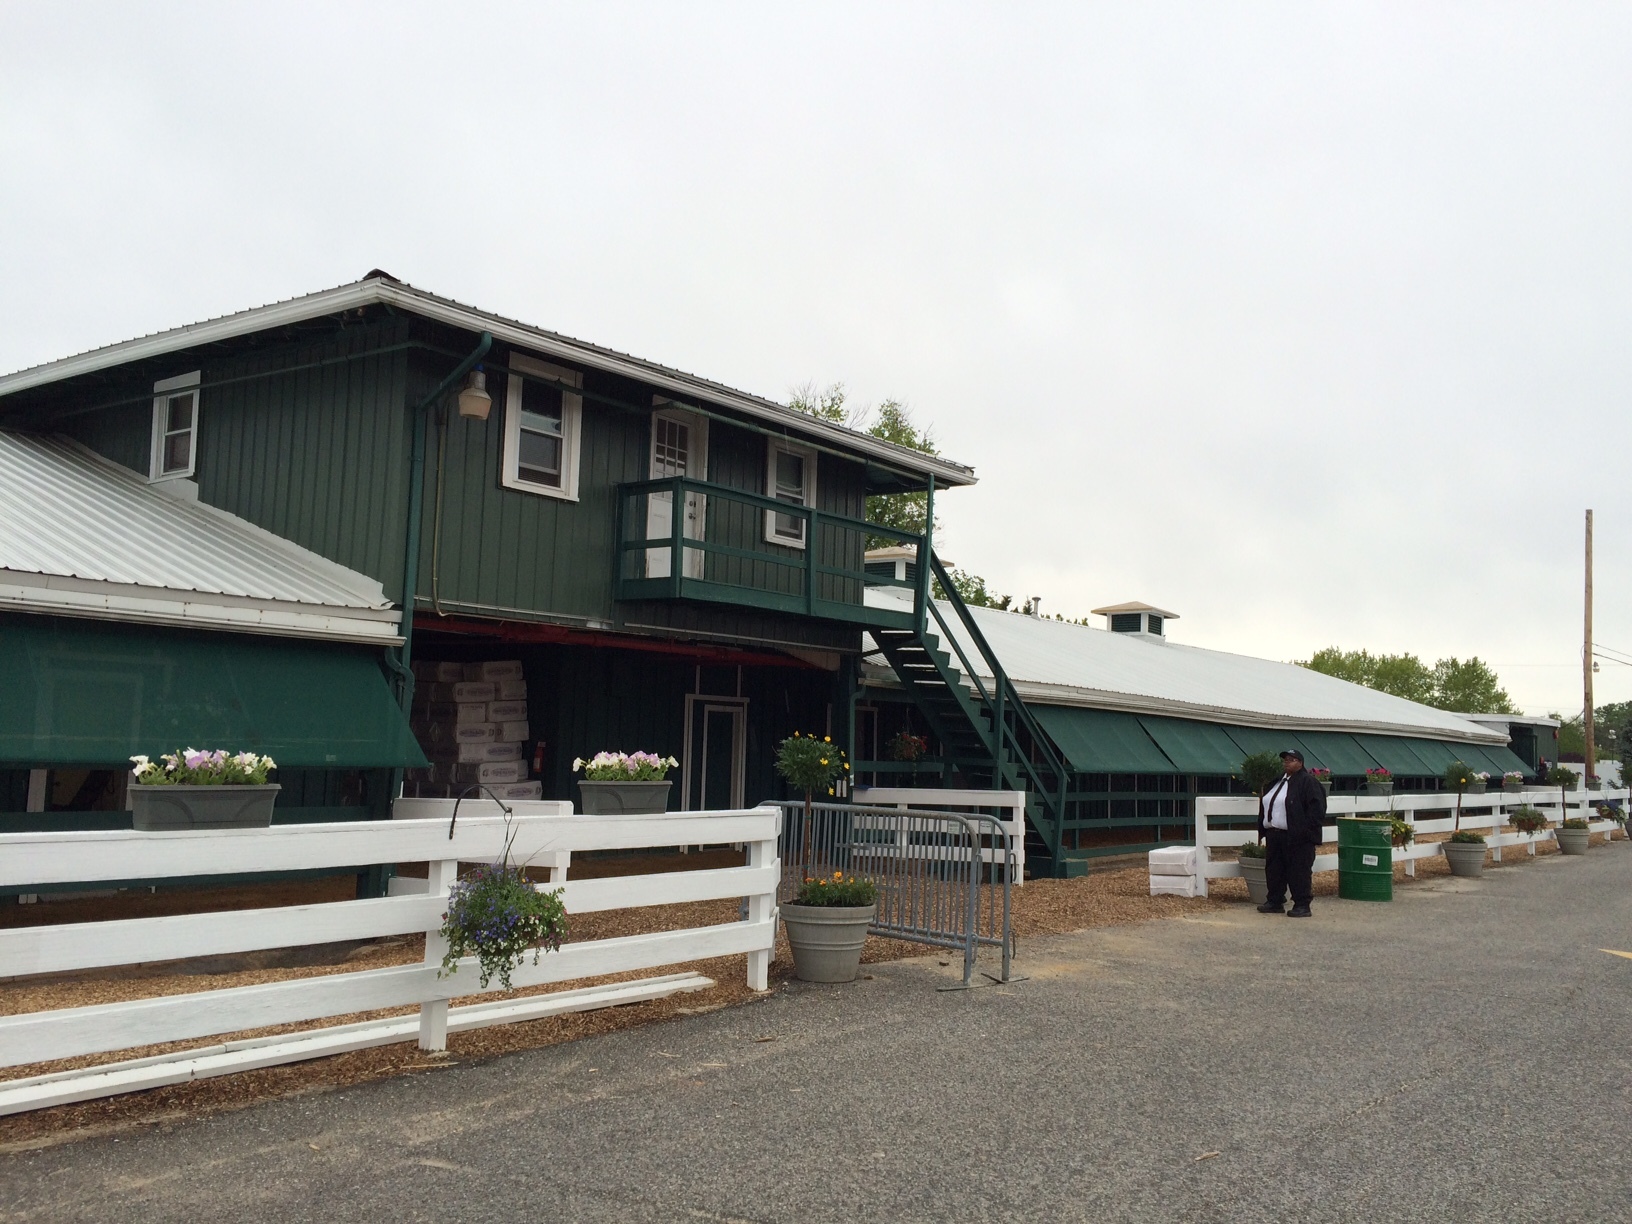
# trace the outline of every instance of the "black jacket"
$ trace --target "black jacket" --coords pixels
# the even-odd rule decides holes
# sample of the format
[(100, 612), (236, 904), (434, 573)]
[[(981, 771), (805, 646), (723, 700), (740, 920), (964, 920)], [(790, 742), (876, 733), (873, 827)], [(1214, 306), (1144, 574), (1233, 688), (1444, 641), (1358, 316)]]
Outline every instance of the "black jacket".
[[(1311, 776), (1306, 768), (1286, 776), (1286, 810), (1289, 840), (1299, 843), (1319, 845), (1323, 837), (1323, 824), (1326, 811), (1326, 789)], [(1265, 801), (1261, 797), (1258, 824), (1260, 835), (1267, 833), (1267, 815)], [(1265, 789), (1272, 791), (1278, 782)]]

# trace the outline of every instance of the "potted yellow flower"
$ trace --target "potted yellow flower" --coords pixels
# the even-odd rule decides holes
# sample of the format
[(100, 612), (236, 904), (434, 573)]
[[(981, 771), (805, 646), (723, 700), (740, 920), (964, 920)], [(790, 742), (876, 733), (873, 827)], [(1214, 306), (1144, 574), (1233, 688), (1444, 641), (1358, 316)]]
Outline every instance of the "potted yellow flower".
[(872, 881), (835, 870), (831, 875), (804, 879), (793, 903), (781, 905), (780, 913), (793, 955), (795, 975), (803, 981), (825, 983), (849, 982), (856, 978), (868, 929), (876, 913), (876, 890)]

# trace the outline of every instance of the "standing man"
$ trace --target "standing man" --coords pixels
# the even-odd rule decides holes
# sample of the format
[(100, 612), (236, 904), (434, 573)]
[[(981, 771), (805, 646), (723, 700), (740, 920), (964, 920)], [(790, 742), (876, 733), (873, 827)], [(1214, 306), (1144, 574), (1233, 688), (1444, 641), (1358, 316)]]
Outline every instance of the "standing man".
[(1287, 917), (1311, 917), (1313, 861), (1322, 838), (1326, 807), (1325, 788), (1305, 771), (1301, 751), (1287, 750), (1279, 753), (1285, 773), (1262, 795), (1258, 830), (1267, 842), (1265, 869), (1268, 895), (1266, 903), (1257, 907), (1260, 913), (1283, 913), (1284, 895), (1290, 889), (1293, 906)]

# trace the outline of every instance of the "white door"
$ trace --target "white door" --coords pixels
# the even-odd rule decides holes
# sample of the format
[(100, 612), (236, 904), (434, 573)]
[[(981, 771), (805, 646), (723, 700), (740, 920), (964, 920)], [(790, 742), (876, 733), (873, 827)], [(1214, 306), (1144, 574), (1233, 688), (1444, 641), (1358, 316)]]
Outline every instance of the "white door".
[[(679, 410), (670, 409), (653, 413), (650, 479), (681, 477), (707, 479), (707, 419)], [(647, 534), (649, 540), (670, 539), (672, 535), (672, 493), (649, 494)], [(706, 524), (706, 495), (686, 493), (682, 531), (686, 538), (703, 540)], [(668, 577), (671, 572), (670, 548), (654, 548), (646, 551), (646, 577)], [(683, 577), (703, 578), (705, 555), (700, 549), (684, 549)]]

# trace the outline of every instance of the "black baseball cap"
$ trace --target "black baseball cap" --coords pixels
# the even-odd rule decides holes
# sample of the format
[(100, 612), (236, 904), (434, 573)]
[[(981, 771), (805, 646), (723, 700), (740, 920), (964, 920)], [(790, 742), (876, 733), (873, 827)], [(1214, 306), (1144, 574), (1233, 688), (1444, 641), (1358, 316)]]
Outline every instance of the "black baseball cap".
[(1304, 760), (1303, 753), (1295, 749), (1288, 749), (1280, 752), (1279, 755), (1281, 759), (1292, 758), (1296, 758), (1301, 764)]

